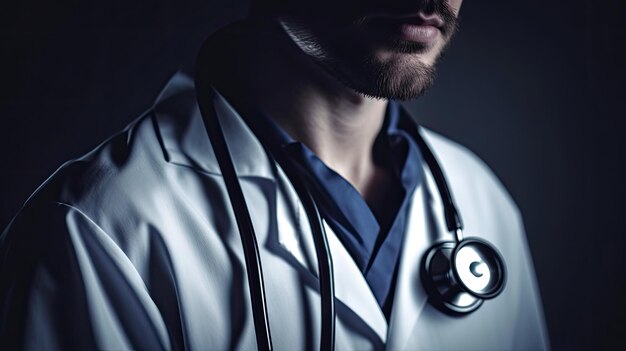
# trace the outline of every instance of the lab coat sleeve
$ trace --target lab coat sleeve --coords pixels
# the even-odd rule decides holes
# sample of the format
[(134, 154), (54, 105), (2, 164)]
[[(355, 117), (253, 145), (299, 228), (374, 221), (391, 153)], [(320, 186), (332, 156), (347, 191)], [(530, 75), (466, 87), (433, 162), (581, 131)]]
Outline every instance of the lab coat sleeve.
[(0, 349), (53, 350), (124, 349), (143, 349), (156, 350), (169, 348), (167, 332), (156, 308), (129, 262), (102, 229), (80, 210), (67, 204), (53, 202), (28, 206), (16, 217), (2, 235), (0, 243)]

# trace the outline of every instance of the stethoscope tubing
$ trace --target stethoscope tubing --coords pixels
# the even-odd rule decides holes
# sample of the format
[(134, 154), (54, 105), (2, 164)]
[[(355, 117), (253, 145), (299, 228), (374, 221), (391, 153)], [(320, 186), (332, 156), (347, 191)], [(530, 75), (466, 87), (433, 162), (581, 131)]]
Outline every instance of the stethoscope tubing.
[(209, 72), (202, 63), (207, 62), (201, 58), (208, 56), (207, 47), (201, 49), (195, 75), (196, 90), (198, 103), (204, 122), (205, 127), (222, 173), (240, 234), (244, 255), (253, 312), (253, 318), (258, 350), (272, 350), (272, 344), (267, 307), (265, 287), (259, 250), (250, 214), (235, 169), (222, 129), (213, 104), (211, 85), (206, 81)]
[(314, 244), (318, 265), (319, 278), (321, 301), (321, 317), (322, 315), (321, 327), (320, 350), (334, 350), (335, 338), (335, 319), (336, 313), (334, 296), (335, 298), (334, 274), (332, 257), (326, 232), (319, 209), (310, 191), (310, 187), (304, 178), (300, 176), (296, 167), (282, 148), (278, 145), (274, 145), (273, 150), (269, 152), (277, 163), (281, 166), (287, 177), (291, 182), (303, 206), (312, 230)]
[[(272, 344), (264, 282), (260, 254), (252, 221), (224, 134), (211, 97), (216, 94), (209, 80), (210, 75), (206, 66), (208, 55), (208, 47), (206, 43), (200, 50), (196, 67), (195, 80), (197, 98), (204, 124), (224, 179), (241, 237), (248, 277), (257, 345), (260, 350), (272, 350)], [(335, 295), (333, 263), (327, 236), (319, 210), (304, 180), (298, 176), (295, 166), (280, 147), (274, 147), (270, 151), (266, 146), (266, 151), (282, 168), (290, 180), (302, 203), (311, 226), (318, 264), (321, 304), (321, 331), (320, 350), (334, 350), (335, 340)]]
[(462, 232), (463, 228), (463, 222), (455, 203), (452, 193), (449, 188), (447, 179), (436, 157), (427, 143), (422, 136), (419, 130), (419, 125), (413, 120), (409, 129), (415, 142), (417, 143), (425, 162), (433, 176), (439, 193), (443, 202), (444, 211), (444, 215), (448, 231), (453, 232), (458, 244), (463, 238)]

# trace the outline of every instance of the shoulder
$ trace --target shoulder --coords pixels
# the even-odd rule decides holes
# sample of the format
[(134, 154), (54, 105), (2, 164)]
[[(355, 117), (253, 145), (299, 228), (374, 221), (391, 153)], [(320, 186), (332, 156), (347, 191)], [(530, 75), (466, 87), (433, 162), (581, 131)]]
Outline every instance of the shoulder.
[(132, 230), (131, 226), (138, 226), (141, 218), (145, 218), (145, 213), (159, 213), (154, 209), (171, 186), (171, 171), (168, 166), (167, 133), (178, 133), (177, 128), (187, 128), (173, 124), (184, 124), (184, 116), (188, 115), (191, 103), (188, 98), (194, 90), (187, 77), (177, 73), (169, 82), (153, 105), (126, 127), (103, 142), (85, 155), (66, 162), (41, 185), (35, 191), (25, 203), (22, 209), (7, 228), (3, 236), (7, 237), (9, 232), (20, 231), (19, 227), (35, 218), (40, 222), (44, 219), (57, 221), (59, 226), (71, 222), (70, 216), (83, 217), (111, 233), (122, 227)]
[(131, 213), (127, 207), (140, 202), (143, 207), (151, 206), (150, 195), (157, 195), (159, 189), (167, 186), (169, 166), (178, 157), (182, 157), (178, 151), (187, 130), (198, 128), (190, 123), (197, 108), (193, 83), (189, 77), (181, 73), (176, 73), (169, 81), (151, 106), (141, 115), (124, 128), (81, 157), (66, 162), (43, 183), (26, 202), (26, 206), (44, 202), (66, 204), (82, 211), (95, 219), (99, 213)]
[(39, 187), (26, 203), (25, 207), (34, 206), (43, 203), (53, 203), (66, 204), (81, 210), (91, 216), (97, 217), (98, 212), (109, 210), (123, 210), (133, 195), (146, 192), (146, 187), (158, 180), (162, 172), (163, 153), (153, 125), (152, 110), (148, 112), (130, 124), (122, 131), (117, 133), (83, 156), (66, 162)]
[[(154, 233), (153, 226), (166, 216), (174, 212), (182, 201), (176, 202), (177, 174), (182, 168), (169, 167), (167, 147), (164, 141), (164, 130), (174, 130), (172, 124), (186, 113), (185, 105), (180, 105), (181, 95), (188, 91), (187, 85), (175, 80), (169, 84), (153, 106), (123, 129), (86, 154), (65, 163), (55, 172), (31, 195), (22, 208), (0, 235), (0, 299), (6, 287), (4, 283), (14, 280), (25, 279), (41, 267), (57, 267), (56, 280), (63, 280), (76, 265), (82, 254), (95, 255), (99, 252), (107, 252), (107, 257), (113, 257), (120, 267), (126, 267), (131, 261), (141, 275), (145, 276), (144, 262), (150, 247), (149, 237)], [(169, 118), (157, 122), (157, 111), (160, 107), (162, 115), (169, 111)]]

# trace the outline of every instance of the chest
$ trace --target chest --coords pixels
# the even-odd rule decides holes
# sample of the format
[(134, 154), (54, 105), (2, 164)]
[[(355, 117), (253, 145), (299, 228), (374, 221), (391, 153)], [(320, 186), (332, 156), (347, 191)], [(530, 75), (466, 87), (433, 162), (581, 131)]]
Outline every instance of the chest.
[[(494, 303), (490, 303), (471, 315), (463, 318), (449, 317), (430, 307), (427, 296), (420, 284), (419, 272), (422, 254), (436, 241), (451, 238), (443, 227), (441, 211), (432, 205), (424, 187), (419, 187), (413, 197), (399, 264), (398, 276), (391, 317), (387, 321), (363, 275), (346, 249), (330, 227), (326, 226), (335, 269), (337, 316), (337, 349), (412, 349), (451, 348), (468, 344), (487, 349), (515, 344), (515, 330), (511, 327), (511, 316), (522, 313), (522, 286), (516, 284)], [(173, 204), (169, 210), (151, 218), (167, 249), (175, 284), (173, 288), (187, 345), (193, 350), (211, 345), (218, 349), (254, 349), (256, 345), (243, 251), (232, 209), (219, 177), (191, 177), (173, 188), (176, 192), (168, 195)], [(249, 207), (260, 248), (272, 339), (277, 349), (318, 349), (320, 332), (320, 299), (316, 257), (307, 216), (289, 182), (280, 174), (276, 181), (261, 179), (242, 179), (242, 187)], [(524, 262), (517, 255), (507, 252), (512, 258), (512, 271), (520, 275)], [(491, 242), (498, 238), (487, 224), (485, 234)], [(447, 331), (458, 332), (453, 338)]]

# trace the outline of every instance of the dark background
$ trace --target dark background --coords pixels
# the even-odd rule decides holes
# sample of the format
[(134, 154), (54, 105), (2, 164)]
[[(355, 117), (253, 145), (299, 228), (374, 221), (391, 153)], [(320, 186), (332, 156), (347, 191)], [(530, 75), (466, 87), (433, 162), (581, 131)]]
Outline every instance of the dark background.
[[(613, 349), (623, 345), (626, 326), (625, 210), (624, 123), (625, 112), (626, 2), (617, 0), (503, 1), (466, 1), (461, 12), (461, 30), (440, 66), (438, 82), (426, 96), (409, 105), (417, 118), (425, 125), (456, 140), (480, 155), (503, 181), (522, 210), (542, 295), (551, 342), (555, 350)], [(170, 76), (181, 67), (191, 67), (196, 50), (205, 36), (224, 24), (243, 16), (247, 5), (241, 1), (83, 1), (30, 1), (9, 9), (0, 9), (0, 166), (0, 228), (7, 223), (29, 194), (64, 161), (85, 153), (147, 109)]]

